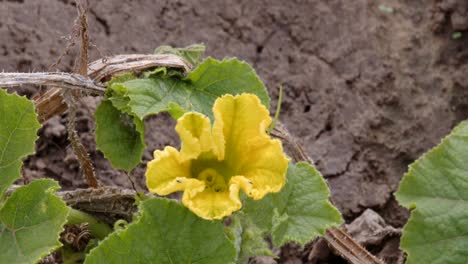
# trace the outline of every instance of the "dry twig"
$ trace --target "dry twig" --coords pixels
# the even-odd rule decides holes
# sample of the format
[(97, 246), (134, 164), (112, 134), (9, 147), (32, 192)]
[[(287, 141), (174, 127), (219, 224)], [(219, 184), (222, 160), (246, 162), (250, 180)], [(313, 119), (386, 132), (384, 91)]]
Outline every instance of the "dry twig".
[(0, 87), (15, 87), (23, 85), (28, 85), (49, 86), (60, 87), (64, 89), (81, 90), (91, 94), (102, 95), (105, 91), (105, 86), (102, 84), (89, 79), (78, 74), (74, 74), (58, 72), (55, 73), (41, 72), (35, 73), (0, 73)]
[[(89, 155), (81, 141), (76, 130), (76, 124), (77, 102), (81, 94), (81, 90), (64, 89), (62, 95), (68, 107), (68, 119), (67, 130), (68, 138), (82, 170), (83, 176), (88, 185), (92, 188), (96, 188), (99, 186), (99, 182), (95, 174), (94, 167), (89, 156)], [(88, 4), (87, 0), (76, 0), (80, 27), (81, 45), (78, 68), (76, 71), (84, 77), (87, 73), (88, 55), (88, 47), (89, 43), (87, 15), (88, 8)]]

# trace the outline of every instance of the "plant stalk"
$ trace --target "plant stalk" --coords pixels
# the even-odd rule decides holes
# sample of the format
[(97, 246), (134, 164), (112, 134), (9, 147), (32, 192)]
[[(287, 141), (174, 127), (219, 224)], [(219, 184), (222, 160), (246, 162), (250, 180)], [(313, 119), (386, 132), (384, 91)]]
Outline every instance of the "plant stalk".
[(100, 240), (104, 239), (107, 235), (114, 231), (112, 229), (109, 225), (98, 220), (93, 216), (87, 213), (71, 208), (69, 215), (68, 214), (67, 224), (75, 224), (88, 223), (88, 226), (89, 230), (94, 237)]

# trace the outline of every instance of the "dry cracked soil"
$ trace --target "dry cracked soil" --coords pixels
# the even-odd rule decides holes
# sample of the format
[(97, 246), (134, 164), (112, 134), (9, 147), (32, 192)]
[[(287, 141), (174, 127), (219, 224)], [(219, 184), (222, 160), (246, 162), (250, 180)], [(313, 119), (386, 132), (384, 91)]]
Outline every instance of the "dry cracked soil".
[[(408, 218), (408, 212), (397, 204), (393, 196), (408, 165), (433, 146), (459, 122), (468, 118), (468, 31), (468, 0), (462, 0), (338, 0), (322, 1), (318, 0), (198, 1), (103, 0), (90, 2), (89, 22), (92, 45), (91, 60), (114, 54), (135, 53), (150, 53), (159, 45), (184, 46), (195, 43), (206, 43), (208, 55), (216, 58), (236, 57), (252, 64), (269, 89), (272, 98), (277, 98), (278, 85), (284, 84), (284, 97), (280, 119), (305, 147), (330, 186), (333, 203), (339, 208), (348, 224), (358, 222), (367, 208), (375, 212), (382, 227), (391, 230), (401, 228)], [(70, 71), (75, 63), (76, 49), (71, 49), (58, 66), (51, 67), (69, 44), (77, 11), (74, 0), (0, 0), (0, 71), (34, 72), (52, 70)], [(79, 166), (66, 138), (66, 114), (48, 120), (41, 130), (36, 154), (28, 159), (24, 171), (24, 181), (40, 177), (49, 177), (59, 180), (64, 189), (87, 187), (80, 175)], [(77, 123), (77, 129), (96, 166), (97, 175), (105, 184), (131, 187), (125, 173), (112, 169), (101, 153), (95, 150), (93, 112), (100, 99), (87, 96), (81, 100)], [(253, 259), (251, 263), (346, 263), (319, 241), (302, 248), (290, 244), (278, 251), (280, 258), (275, 260), (262, 258)], [(166, 114), (147, 120), (147, 150), (144, 155), (144, 162), (150, 160), (152, 150), (179, 143), (173, 130), (174, 122)], [(402, 254), (398, 247), (398, 231), (365, 244), (375, 254), (389, 263), (402, 262)], [(144, 164), (133, 172), (138, 189), (144, 189)], [(31, 97), (45, 88), (23, 87), (17, 90)]]

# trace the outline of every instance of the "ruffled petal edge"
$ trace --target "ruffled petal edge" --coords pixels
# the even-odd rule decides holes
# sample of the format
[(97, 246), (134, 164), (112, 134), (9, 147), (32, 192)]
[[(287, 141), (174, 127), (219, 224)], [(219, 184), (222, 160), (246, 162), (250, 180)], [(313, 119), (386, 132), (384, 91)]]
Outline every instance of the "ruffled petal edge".
[(182, 200), (183, 204), (188, 208), (194, 213), (200, 217), (207, 220), (222, 219), (223, 217), (231, 215), (232, 213), (241, 209), (242, 208), (242, 204), (239, 198), (239, 192), (240, 188), (237, 184), (229, 185), (229, 191), (216, 193), (211, 191), (189, 192), (185, 191)]

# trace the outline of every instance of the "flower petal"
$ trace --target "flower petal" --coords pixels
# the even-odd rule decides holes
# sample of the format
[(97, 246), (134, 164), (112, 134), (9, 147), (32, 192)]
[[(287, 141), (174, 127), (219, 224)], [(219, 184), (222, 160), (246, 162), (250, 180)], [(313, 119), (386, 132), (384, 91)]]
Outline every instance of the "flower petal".
[(242, 206), (241, 202), (239, 198), (239, 187), (236, 185), (231, 185), (229, 191), (221, 192), (215, 192), (210, 189), (206, 189), (203, 191), (197, 193), (193, 192), (189, 193), (190, 192), (185, 191), (182, 199), (183, 204), (200, 217), (208, 220), (213, 219), (220, 219), (226, 216), (230, 215), (234, 212), (240, 209)]
[(216, 151), (211, 132), (211, 126), (209, 118), (200, 113), (192, 112), (188, 112), (181, 117), (177, 120), (177, 124), (175, 129), (179, 135), (181, 142), (181, 157), (185, 160), (194, 159), (198, 157), (202, 152)]
[(269, 139), (263, 146), (259, 146), (255, 149), (251, 149), (245, 156), (248, 161), (243, 162), (243, 165), (238, 174), (243, 176), (252, 182), (252, 189), (249, 193), (245, 188), (244, 191), (254, 199), (261, 199), (268, 193), (280, 191), (286, 181), (286, 176), (289, 160), (284, 153), (282, 147), (281, 143), (278, 139), (273, 140)]
[(147, 186), (150, 192), (160, 195), (166, 195), (174, 192), (184, 190), (190, 185), (191, 189), (201, 185), (204, 187), (204, 183), (196, 179), (190, 179), (190, 161), (183, 161), (179, 152), (174, 147), (167, 147), (162, 151), (158, 150), (154, 152), (154, 160), (148, 162), (147, 167), (146, 176)]
[[(213, 131), (214, 139), (219, 149), (225, 148), (219, 153), (224, 153), (224, 158), (229, 167), (234, 171), (235, 175), (241, 175), (247, 179), (242, 179), (238, 178), (234, 180), (248, 195), (255, 199), (260, 199), (270, 192), (277, 192), (284, 186), (286, 179), (286, 173), (289, 161), (283, 151), (280, 140), (273, 140), (266, 132), (266, 128), (271, 124), (271, 119), (267, 110), (256, 96), (251, 94), (243, 94), (236, 96), (226, 95), (216, 101), (213, 110), (215, 117), (215, 121)], [(251, 183), (250, 185), (244, 184), (247, 180)], [(234, 176), (230, 182), (233, 182)]]
[(242, 94), (237, 96), (227, 95), (217, 99), (213, 107), (213, 111), (215, 118), (213, 129), (213, 135), (215, 143), (219, 150), (218, 159), (224, 159), (233, 170), (243, 165), (240, 163), (247, 152), (258, 144), (264, 144), (265, 140), (270, 140), (266, 132), (266, 128), (270, 125), (271, 121), (268, 110), (261, 103), (258, 97), (252, 94)]

